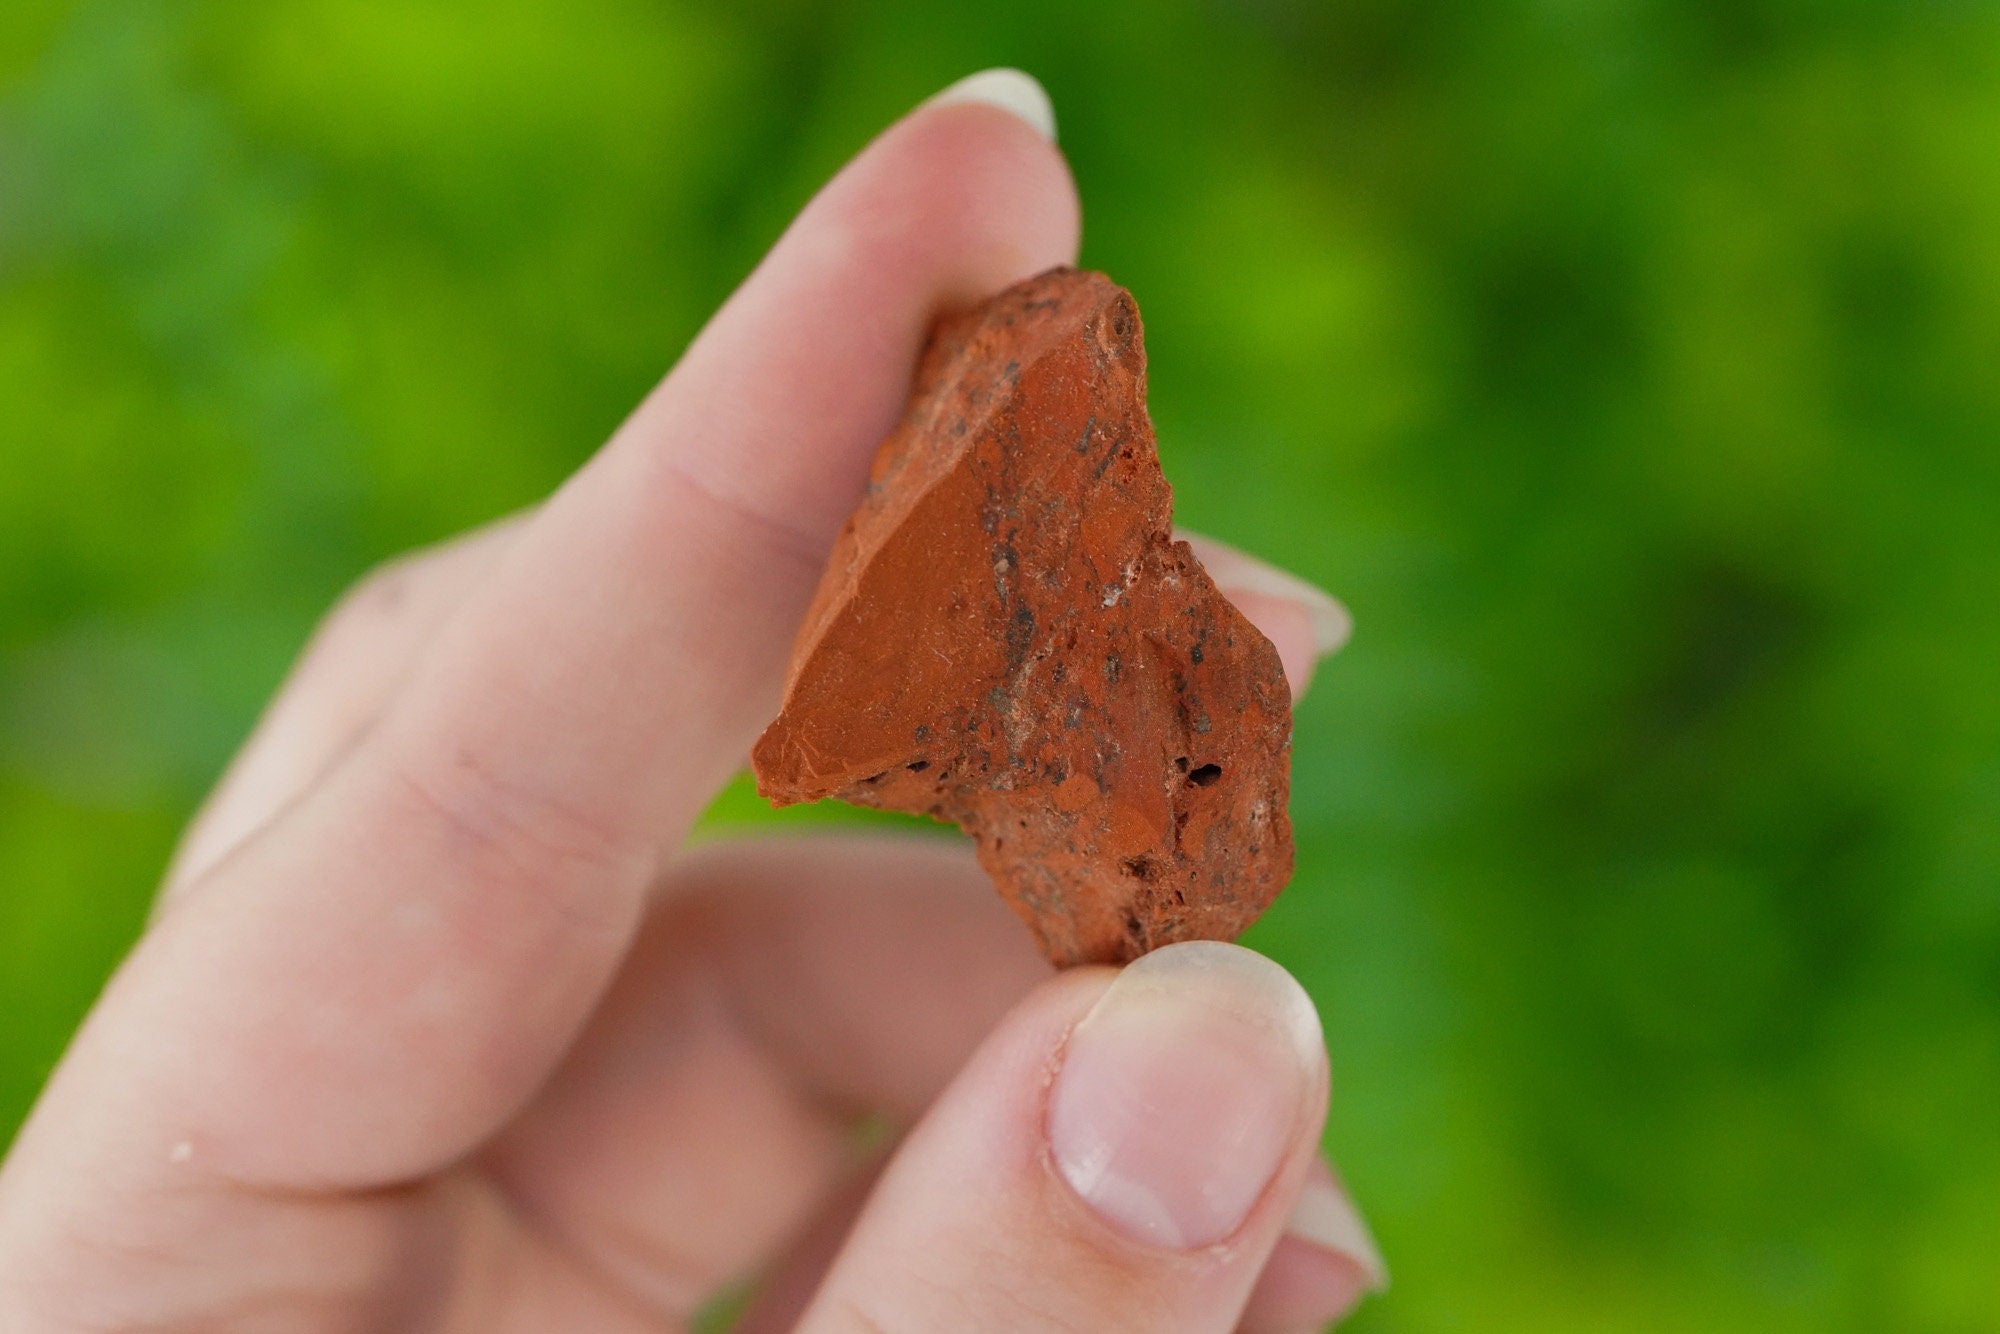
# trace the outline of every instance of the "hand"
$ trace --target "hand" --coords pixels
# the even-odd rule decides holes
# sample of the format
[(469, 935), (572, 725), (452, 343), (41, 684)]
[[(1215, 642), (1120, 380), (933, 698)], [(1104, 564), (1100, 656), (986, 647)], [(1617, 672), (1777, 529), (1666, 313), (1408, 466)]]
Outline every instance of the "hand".
[[(1278, 1330), (1333, 1319), (1381, 1272), (1351, 1206), (1315, 1152), (1326, 1102), (1326, 1063), (1311, 1002), (1281, 968), (1233, 945), (1174, 946), (1127, 968), (1051, 973), (965, 854), (940, 840), (781, 839), (677, 849), (775, 707), (790, 638), (936, 314), (1073, 256), (1078, 222), (1073, 189), (1031, 82), (991, 75), (888, 130), (822, 191), (611, 442), (542, 507), (375, 574), (334, 612), (185, 840), (153, 922), (82, 1028), (0, 1171), (0, 1311), (5, 1329), (620, 1331), (679, 1329), (719, 1290), (751, 1273), (772, 1274), (747, 1324), (820, 1330)], [(1342, 630), (1333, 603), (1232, 552), (1210, 548), (1211, 570), (1277, 643), (1295, 683)], [(890, 1152), (863, 1152), (861, 1118), (910, 1129)]]

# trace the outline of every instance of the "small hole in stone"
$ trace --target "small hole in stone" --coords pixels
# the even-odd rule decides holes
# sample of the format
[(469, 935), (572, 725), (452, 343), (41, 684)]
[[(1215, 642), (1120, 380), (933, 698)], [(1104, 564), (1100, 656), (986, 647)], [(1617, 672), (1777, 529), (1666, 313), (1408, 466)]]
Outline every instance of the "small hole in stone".
[(1188, 773), (1188, 781), (1197, 786), (1208, 786), (1219, 780), (1222, 775), (1222, 770), (1219, 765), (1211, 763), (1197, 767)]
[(922, 772), (929, 768), (929, 761), (925, 760), (919, 760), (909, 763), (906, 767), (911, 772)]
[(1152, 858), (1143, 855), (1125, 860), (1121, 863), (1121, 869), (1128, 875), (1143, 882), (1150, 882), (1158, 873), (1159, 868)]
[(1185, 756), (1179, 756), (1174, 761), (1175, 765), (1180, 772), (1185, 773), (1189, 770), (1189, 759)]

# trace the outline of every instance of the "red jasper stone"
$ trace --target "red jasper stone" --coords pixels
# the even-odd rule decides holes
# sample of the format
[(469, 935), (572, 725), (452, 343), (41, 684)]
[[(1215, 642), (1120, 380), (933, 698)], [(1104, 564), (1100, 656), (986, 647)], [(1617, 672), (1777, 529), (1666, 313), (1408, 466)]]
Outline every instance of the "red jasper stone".
[(982, 866), (1057, 964), (1125, 961), (1175, 940), (1235, 938), (1284, 887), (1294, 862), (1287, 802), (1291, 698), (1275, 648), (1218, 591), (1186, 545), (1172, 536), (1171, 499), (1144, 404), (1146, 377), (1140, 319), (1131, 295), (1100, 274), (1059, 269), (1021, 283), (941, 326), (926, 353), (905, 419), (879, 449), (865, 496), (840, 535), (794, 648), (782, 710), (753, 749), (759, 790), (779, 805), (828, 797), (954, 821), (975, 838)]

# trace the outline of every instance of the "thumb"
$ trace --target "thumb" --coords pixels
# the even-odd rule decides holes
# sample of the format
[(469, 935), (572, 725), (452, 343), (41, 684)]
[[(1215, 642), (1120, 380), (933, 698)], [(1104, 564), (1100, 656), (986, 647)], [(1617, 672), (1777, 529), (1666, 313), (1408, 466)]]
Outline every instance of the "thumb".
[(1281, 967), (1245, 949), (1214, 942), (1189, 942), (1153, 952), (1121, 971), (1079, 968), (1046, 984), (1017, 1007), (979, 1050), (893, 1159), (800, 1326), (807, 1331), (914, 1328), (1229, 1331), (1235, 1328), (1311, 1166), (1326, 1106), (1327, 1069), (1319, 1023), (1309, 997)]

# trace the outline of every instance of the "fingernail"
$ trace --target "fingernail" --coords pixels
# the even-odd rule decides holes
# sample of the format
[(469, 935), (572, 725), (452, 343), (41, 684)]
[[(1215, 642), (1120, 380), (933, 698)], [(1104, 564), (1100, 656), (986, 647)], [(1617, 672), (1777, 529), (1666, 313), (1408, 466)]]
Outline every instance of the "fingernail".
[(928, 100), (930, 105), (970, 102), (985, 103), (1010, 113), (1022, 120), (1051, 142), (1056, 140), (1056, 125), (1051, 99), (1040, 83), (1026, 72), (1011, 68), (993, 68), (965, 76)]
[(1221, 591), (1228, 595), (1245, 594), (1284, 601), (1302, 610), (1311, 629), (1315, 655), (1323, 657), (1341, 648), (1352, 634), (1353, 620), (1347, 608), (1329, 593), (1288, 572), (1268, 564), (1216, 540), (1183, 530), (1178, 535), (1190, 542), (1202, 564)]
[(1282, 967), (1241, 947), (1203, 940), (1164, 947), (1128, 965), (1073, 1031), (1051, 1093), (1048, 1131), (1053, 1161), (1071, 1188), (1113, 1226), (1143, 1242), (1182, 1250), (1207, 1246), (1235, 1234), (1302, 1132), (1325, 1062), (1319, 1019), (1308, 996)]
[(1365, 1279), (1365, 1291), (1378, 1291), (1388, 1288), (1388, 1271), (1373, 1235), (1348, 1193), (1322, 1162), (1308, 1178), (1286, 1227), (1286, 1234), (1330, 1251), (1353, 1265)]

